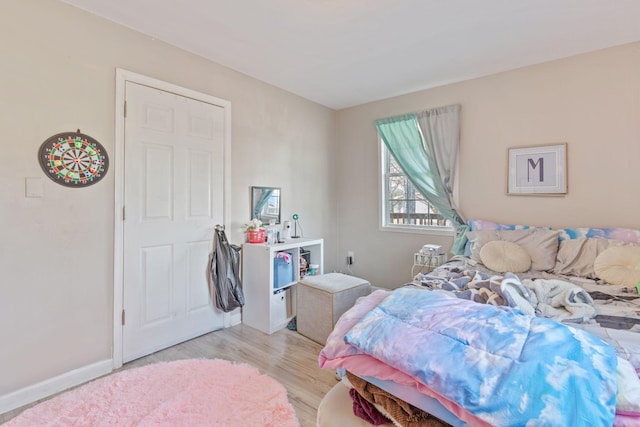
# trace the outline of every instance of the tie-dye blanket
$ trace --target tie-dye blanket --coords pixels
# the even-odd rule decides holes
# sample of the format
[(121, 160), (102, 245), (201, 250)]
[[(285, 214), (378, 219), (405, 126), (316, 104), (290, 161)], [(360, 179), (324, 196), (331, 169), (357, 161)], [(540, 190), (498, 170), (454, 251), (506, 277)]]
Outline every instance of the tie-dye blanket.
[(617, 385), (615, 376), (617, 361), (614, 349), (590, 334), (548, 319), (532, 317), (512, 308), (480, 304), (457, 298), (440, 291), (428, 292), (407, 286), (393, 292), (359, 320), (344, 337), (345, 343), (419, 380), (447, 399), (456, 403), (480, 419), (493, 426), (577, 426), (612, 425), (615, 414)]

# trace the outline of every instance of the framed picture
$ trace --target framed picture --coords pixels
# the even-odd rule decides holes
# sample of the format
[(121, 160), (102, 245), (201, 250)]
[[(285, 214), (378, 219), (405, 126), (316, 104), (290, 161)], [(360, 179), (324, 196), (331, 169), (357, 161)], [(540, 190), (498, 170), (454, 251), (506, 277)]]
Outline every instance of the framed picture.
[(512, 195), (563, 195), (567, 193), (567, 143), (561, 144), (508, 148), (508, 187), (507, 194)]

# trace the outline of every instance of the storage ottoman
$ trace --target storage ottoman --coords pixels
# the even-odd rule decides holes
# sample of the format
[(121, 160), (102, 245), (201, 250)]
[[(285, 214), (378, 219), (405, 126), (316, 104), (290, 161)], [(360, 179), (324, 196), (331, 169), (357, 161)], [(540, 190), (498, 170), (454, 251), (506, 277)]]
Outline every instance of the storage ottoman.
[(328, 273), (328, 274), (304, 277), (298, 283), (296, 293), (297, 329), (299, 333), (319, 343), (324, 345), (336, 322), (343, 313), (353, 306), (357, 298), (371, 293), (371, 286), (367, 280), (339, 273)]

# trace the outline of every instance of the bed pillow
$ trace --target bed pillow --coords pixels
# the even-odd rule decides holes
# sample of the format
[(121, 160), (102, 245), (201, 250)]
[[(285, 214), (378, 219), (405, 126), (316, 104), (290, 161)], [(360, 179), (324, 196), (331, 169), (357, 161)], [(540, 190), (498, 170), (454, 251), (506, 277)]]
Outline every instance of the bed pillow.
[[(476, 261), (481, 262), (480, 255), (480, 251), (484, 245), (492, 241), (501, 240), (502, 234), (498, 234), (501, 230), (479, 230), (477, 231), (468, 231), (466, 234), (470, 244), (470, 257)], [(513, 240), (519, 240), (531, 234), (533, 230), (525, 229), (518, 230), (510, 230), (508, 236)]]
[(483, 262), (480, 258), (480, 251), (485, 244), (492, 241), (498, 240), (511, 242), (520, 245), (531, 258), (531, 270), (546, 271), (552, 269), (556, 264), (556, 257), (558, 249), (558, 239), (559, 231), (547, 230), (540, 228), (534, 228), (530, 229), (510, 230), (480, 230), (467, 232), (467, 236), (470, 242), (470, 253), (471, 258), (479, 262)]
[(616, 247), (611, 247), (605, 250), (597, 256), (594, 262), (594, 269), (596, 276), (610, 284), (634, 287), (640, 282), (640, 246), (618, 246)]
[(508, 272), (519, 273), (529, 270), (531, 266), (531, 259), (527, 252), (520, 245), (508, 241), (494, 240), (486, 244), (481, 248), (480, 253), (481, 262), (489, 269), (502, 273)]
[(615, 247), (624, 245), (628, 245), (626, 242), (610, 239), (578, 237), (580, 238), (563, 240), (559, 243), (559, 249), (557, 255), (556, 263), (552, 270), (554, 274), (580, 277), (593, 279), (597, 278), (594, 268), (594, 263), (597, 256), (611, 247)]
[[(511, 230), (534, 229), (538, 228), (546, 230), (551, 230), (551, 227), (542, 227), (519, 224), (503, 224), (485, 220), (479, 219), (470, 219), (467, 224), (469, 231), (488, 230)], [(464, 256), (471, 257), (471, 244), (468, 240), (465, 246)]]

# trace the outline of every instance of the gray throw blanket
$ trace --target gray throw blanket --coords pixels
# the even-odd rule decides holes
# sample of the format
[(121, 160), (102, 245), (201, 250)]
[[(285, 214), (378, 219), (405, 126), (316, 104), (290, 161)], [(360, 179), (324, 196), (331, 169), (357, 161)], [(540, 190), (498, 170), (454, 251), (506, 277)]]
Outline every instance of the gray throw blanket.
[(499, 275), (490, 275), (477, 270), (446, 266), (430, 273), (417, 275), (415, 284), (433, 290), (439, 290), (448, 292), (459, 298), (471, 300), (479, 303), (514, 307), (529, 315), (552, 318), (561, 321), (584, 322), (596, 316), (596, 311), (593, 301), (588, 293), (581, 288), (569, 282), (549, 279), (527, 280), (523, 283), (514, 273), (507, 273), (503, 276)]

